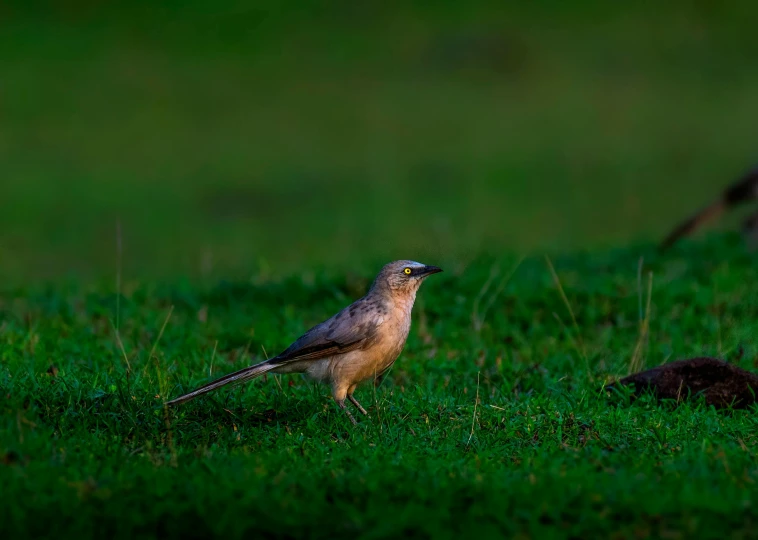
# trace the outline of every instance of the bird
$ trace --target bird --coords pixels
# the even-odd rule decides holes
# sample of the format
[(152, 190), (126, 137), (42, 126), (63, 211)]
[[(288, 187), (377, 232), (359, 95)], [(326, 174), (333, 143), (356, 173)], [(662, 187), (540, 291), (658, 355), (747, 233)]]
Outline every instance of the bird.
[(375, 278), (366, 295), (306, 332), (281, 353), (270, 359), (231, 373), (167, 402), (169, 406), (181, 404), (224, 386), (248, 381), (269, 372), (282, 374), (303, 373), (310, 379), (330, 385), (333, 398), (341, 410), (345, 412), (354, 426), (358, 424), (344, 403), (348, 399), (363, 415), (369, 415), (354, 395), (356, 388), (361, 382), (381, 377), (394, 363), (404, 348), (411, 327), (411, 314), (418, 290), (423, 281), (431, 275), (442, 272), (441, 268), (409, 260), (398, 260), (386, 264)]
[[(678, 225), (672, 231), (663, 241), (660, 247), (662, 251), (671, 247), (682, 238), (692, 233), (708, 222), (718, 217), (727, 211), (747, 202), (758, 199), (758, 166), (746, 173), (737, 181), (724, 190), (718, 199)], [(756, 227), (758, 227), (758, 212), (746, 220), (742, 227), (743, 233), (749, 238), (755, 234)]]

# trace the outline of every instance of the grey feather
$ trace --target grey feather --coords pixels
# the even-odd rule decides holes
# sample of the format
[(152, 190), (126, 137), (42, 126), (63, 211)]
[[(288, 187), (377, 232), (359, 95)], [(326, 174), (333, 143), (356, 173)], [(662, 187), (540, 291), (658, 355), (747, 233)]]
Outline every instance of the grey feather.
[(177, 405), (188, 401), (226, 385), (231, 384), (236, 384), (253, 379), (277, 367), (269, 361), (263, 362), (226, 375), (177, 398), (167, 402), (166, 405)]
[(364, 348), (372, 343), (378, 328), (384, 321), (386, 309), (383, 305), (368, 297), (364, 297), (341, 311), (329, 319), (315, 326), (299, 338), (280, 354), (271, 360), (271, 363), (280, 364), (304, 360), (314, 360), (338, 354), (342, 354), (360, 348)]

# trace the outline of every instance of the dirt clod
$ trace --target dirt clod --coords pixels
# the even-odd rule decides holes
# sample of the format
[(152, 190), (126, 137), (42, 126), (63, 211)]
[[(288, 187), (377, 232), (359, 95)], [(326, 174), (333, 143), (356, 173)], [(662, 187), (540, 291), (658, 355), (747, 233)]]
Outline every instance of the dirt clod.
[(704, 395), (707, 404), (719, 408), (745, 408), (756, 402), (756, 392), (758, 392), (758, 376), (743, 369), (714, 358), (700, 357), (691, 359), (676, 361), (625, 377), (605, 387), (610, 391), (615, 385), (633, 386), (636, 395), (651, 390), (660, 399), (682, 400), (699, 395)]

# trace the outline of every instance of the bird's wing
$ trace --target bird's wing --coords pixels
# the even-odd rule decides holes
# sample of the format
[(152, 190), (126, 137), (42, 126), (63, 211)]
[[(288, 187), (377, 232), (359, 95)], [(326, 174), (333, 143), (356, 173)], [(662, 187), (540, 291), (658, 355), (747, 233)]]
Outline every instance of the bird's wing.
[(362, 299), (347, 307), (328, 320), (312, 328), (271, 361), (277, 364), (305, 360), (314, 360), (348, 352), (354, 350), (362, 348), (372, 343), (379, 328), (386, 318), (385, 313), (381, 306), (364, 299)]

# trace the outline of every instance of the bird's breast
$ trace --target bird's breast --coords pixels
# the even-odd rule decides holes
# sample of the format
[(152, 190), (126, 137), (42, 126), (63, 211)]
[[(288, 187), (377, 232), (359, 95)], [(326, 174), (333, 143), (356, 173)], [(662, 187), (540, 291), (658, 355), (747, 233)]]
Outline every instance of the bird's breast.
[(377, 350), (376, 361), (380, 372), (393, 363), (401, 353), (403, 349), (410, 331), (411, 322), (410, 311), (403, 309), (396, 309), (390, 318), (380, 328), (377, 344)]

